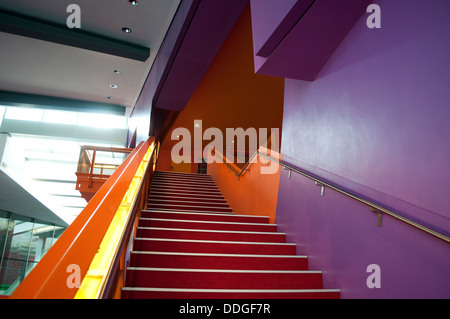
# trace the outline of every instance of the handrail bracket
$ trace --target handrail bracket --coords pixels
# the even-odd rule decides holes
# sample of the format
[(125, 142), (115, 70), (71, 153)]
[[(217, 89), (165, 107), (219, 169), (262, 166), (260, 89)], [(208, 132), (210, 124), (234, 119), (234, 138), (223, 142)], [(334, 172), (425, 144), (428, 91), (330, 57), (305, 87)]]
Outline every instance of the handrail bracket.
[(380, 227), (381, 227), (381, 222), (383, 214), (383, 212), (373, 207), (370, 207), (370, 211), (375, 214), (377, 214), (377, 226)]
[(324, 196), (325, 186), (325, 185), (316, 181), (315, 184), (320, 187), (321, 187), (321, 194), (322, 198)]
[(291, 178), (291, 176), (292, 170), (288, 168), (285, 166), (284, 165), (284, 169), (288, 171), (288, 177)]

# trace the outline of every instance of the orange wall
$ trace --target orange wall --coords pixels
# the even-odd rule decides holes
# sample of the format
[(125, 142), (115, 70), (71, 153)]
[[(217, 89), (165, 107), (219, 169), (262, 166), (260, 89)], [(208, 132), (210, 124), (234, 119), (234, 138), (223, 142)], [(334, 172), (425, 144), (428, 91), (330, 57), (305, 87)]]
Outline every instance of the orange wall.
[[(191, 131), (193, 148), (193, 126), (194, 120), (202, 120), (203, 131), (210, 127), (215, 127), (221, 129), (225, 138), (226, 128), (267, 128), (269, 132), (271, 128), (279, 128), (281, 133), (283, 109), (284, 79), (255, 74), (254, 69), (250, 7), (248, 6), (245, 10), (227, 39), (185, 108), (179, 115), (168, 135), (161, 145), (160, 162), (158, 169), (168, 170), (170, 166), (170, 152), (172, 148), (179, 141), (171, 141), (172, 130), (179, 127), (185, 127)], [(197, 164), (191, 164), (191, 172), (197, 172)], [(211, 141), (204, 141), (204, 147)]]
[[(221, 159), (221, 163), (214, 163), (208, 164), (208, 171), (226, 199), (236, 214), (249, 215), (268, 216), (272, 225), (275, 221), (280, 173), (280, 165), (272, 163), (276, 168), (276, 173), (272, 174), (260, 174), (261, 166), (267, 166), (266, 161), (262, 161), (256, 156), (249, 166), (249, 170), (244, 173), (238, 178), (223, 162), (222, 155), (216, 152), (216, 158)], [(237, 167), (231, 163), (235, 170), (240, 171)], [(268, 155), (274, 156), (275, 152)]]
[[(170, 154), (173, 146), (180, 141), (171, 141), (171, 135), (174, 128), (183, 127), (190, 130), (193, 144), (194, 130), (193, 125), (195, 120), (202, 120), (203, 131), (213, 126), (222, 130), (225, 139), (226, 128), (241, 128), (246, 129), (252, 127), (256, 129), (265, 128), (270, 132), (270, 128), (278, 128), (281, 135), (283, 111), (284, 79), (254, 74), (252, 31), (251, 26), (250, 6), (248, 6), (238, 21), (185, 108), (179, 115), (166, 138), (161, 145), (161, 150), (159, 158), (158, 170), (170, 170), (171, 160)], [(222, 164), (216, 164), (208, 165), (208, 174), (212, 175), (216, 183), (235, 212), (239, 214), (269, 216), (272, 223), (274, 222), (279, 179), (279, 173), (272, 175), (261, 175), (253, 173), (259, 170), (260, 163), (256, 163), (252, 169), (252, 173), (246, 175), (239, 179)], [(197, 164), (193, 163), (191, 167), (191, 172), (197, 172)], [(212, 141), (203, 141), (204, 147)], [(266, 141), (259, 141), (260, 145)]]

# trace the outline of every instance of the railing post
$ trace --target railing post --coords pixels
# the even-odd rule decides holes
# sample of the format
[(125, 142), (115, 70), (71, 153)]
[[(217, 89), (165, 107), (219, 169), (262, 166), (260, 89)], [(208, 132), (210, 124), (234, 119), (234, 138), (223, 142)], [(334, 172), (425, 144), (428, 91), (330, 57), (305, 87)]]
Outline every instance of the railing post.
[(94, 148), (93, 157), (90, 170), (90, 174), (89, 178), (88, 187), (91, 188), (92, 186), (92, 182), (94, 167), (96, 156), (96, 150), (97, 152), (96, 148)]

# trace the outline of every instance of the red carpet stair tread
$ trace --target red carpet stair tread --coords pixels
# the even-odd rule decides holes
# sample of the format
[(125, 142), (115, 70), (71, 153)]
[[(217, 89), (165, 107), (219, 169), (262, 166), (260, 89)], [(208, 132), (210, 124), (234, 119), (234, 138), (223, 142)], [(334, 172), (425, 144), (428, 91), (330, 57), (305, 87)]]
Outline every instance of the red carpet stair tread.
[(269, 224), (269, 217), (235, 215), (210, 176), (206, 175), (168, 172), (155, 172), (152, 181), (148, 206), (141, 214), (126, 274), (126, 280), (122, 292), (122, 298), (127, 299), (210, 299), (293, 299), (302, 298), (327, 299), (340, 297), (339, 290), (323, 289), (322, 272), (308, 269), (308, 261), (306, 256), (297, 256), (295, 244), (286, 243), (285, 234), (278, 232), (276, 225)]

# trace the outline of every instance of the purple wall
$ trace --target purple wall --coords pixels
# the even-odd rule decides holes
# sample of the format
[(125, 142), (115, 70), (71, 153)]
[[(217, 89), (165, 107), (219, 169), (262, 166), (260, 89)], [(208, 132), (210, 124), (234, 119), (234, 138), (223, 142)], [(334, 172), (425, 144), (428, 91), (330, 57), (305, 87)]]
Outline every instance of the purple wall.
[[(450, 4), (449, 0), (408, 0), (386, 1), (373, 1), (381, 7), (382, 29), (369, 29), (366, 25), (367, 14), (362, 17), (333, 54), (314, 82), (286, 79), (282, 145), (281, 150), (286, 160), (394, 209), (403, 215), (449, 235), (450, 231), (450, 169), (449, 165), (450, 151), (450, 106), (450, 65), (448, 59), (450, 55), (450, 22), (448, 15)], [(299, 244), (298, 253), (310, 255), (311, 269), (323, 269), (325, 288), (341, 288), (343, 298), (450, 298), (450, 245), (388, 216), (383, 216), (382, 227), (376, 227), (376, 216), (365, 207), (329, 190), (321, 197), (319, 188), (303, 177), (293, 174), (291, 179), (285, 171), (281, 177), (276, 221), (291, 240)], [(366, 266), (377, 263), (381, 268), (381, 289), (369, 289), (366, 285)]]

